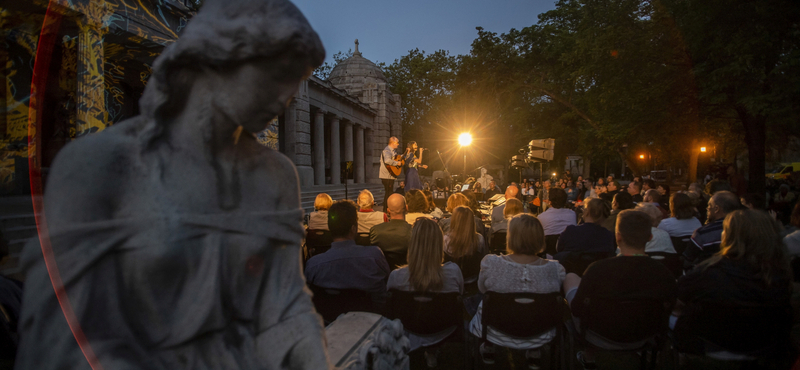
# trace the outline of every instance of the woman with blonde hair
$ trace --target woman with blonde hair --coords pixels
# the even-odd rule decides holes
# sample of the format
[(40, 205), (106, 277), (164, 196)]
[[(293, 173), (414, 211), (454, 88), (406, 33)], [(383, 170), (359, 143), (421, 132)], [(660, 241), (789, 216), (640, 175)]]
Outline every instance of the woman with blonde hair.
[(476, 231), (473, 212), (466, 206), (460, 206), (455, 208), (451, 219), (449, 232), (444, 237), (444, 242), (445, 260), (455, 262), (460, 268), (466, 282), (477, 277), (480, 271), (480, 262), (483, 257), (487, 253), (485, 241), (482, 235)]
[[(782, 346), (789, 342), (789, 331), (791, 327), (790, 300), (792, 289), (792, 277), (786, 250), (780, 237), (781, 226), (769, 215), (762, 211), (748, 209), (731, 212), (724, 219), (720, 251), (678, 279), (678, 301), (671, 322), (674, 327), (678, 348), (688, 353), (704, 353), (706, 341), (699, 340), (700, 336), (730, 352), (772, 346)], [(737, 308), (746, 308), (744, 313)]]
[(308, 229), (315, 230), (328, 230), (328, 210), (333, 203), (332, 198), (326, 193), (321, 193), (316, 196), (314, 204), (315, 212), (309, 213), (308, 225)]
[[(452, 215), (455, 209), (460, 206), (470, 207), (470, 201), (468, 197), (461, 193), (455, 193), (450, 196), (447, 201), (446, 210), (449, 213), (444, 215), (439, 221), (439, 225), (445, 234), (449, 234)], [(480, 231), (485, 227), (479, 217), (474, 217), (476, 230)]]
[(424, 194), (428, 203), (428, 209), (427, 213), (437, 220), (443, 217), (443, 212), (436, 205), (434, 201), (433, 194), (430, 190), (423, 190), (423, 194)]
[(498, 222), (494, 224), (492, 228), (492, 232), (505, 231), (508, 227), (508, 221), (513, 217), (517, 215), (524, 212), (524, 207), (521, 201), (515, 198), (506, 200), (503, 210), (503, 214), (505, 222)]
[(365, 189), (360, 192), (360, 193), (357, 199), (357, 203), (359, 207), (358, 218), (358, 233), (369, 233), (371, 228), (374, 226), (388, 221), (387, 215), (383, 212), (377, 212), (373, 210), (374, 202), (374, 196), (369, 190)]
[[(446, 293), (458, 292), (463, 293), (463, 278), (459, 268), (454, 262), (444, 262), (443, 241), (443, 234), (435, 221), (423, 218), (418, 220), (412, 228), (408, 251), (408, 265), (398, 268), (390, 273), (387, 285), (388, 290)], [(436, 336), (423, 338), (407, 333), (411, 346), (411, 350), (434, 344), (449, 336), (453, 332), (447, 332)], [(435, 362), (435, 354), (425, 352), (426, 360)]]
[[(566, 275), (564, 267), (556, 261), (543, 259), (536, 255), (545, 250), (545, 235), (541, 222), (533, 215), (522, 213), (510, 219), (506, 238), (508, 255), (488, 255), (480, 262), (480, 275), (478, 281), (478, 289), (483, 293), (489, 291), (501, 293), (551, 293), (559, 291)], [(487, 335), (488, 342), (510, 348), (529, 350), (526, 354), (531, 368), (535, 368), (540, 357), (538, 348), (552, 340), (556, 334), (554, 330), (535, 338), (511, 338), (490, 329)], [(481, 338), (481, 305), (477, 312), (470, 324), (470, 333)], [(494, 362), (494, 347), (490, 345), (480, 349), (482, 359), (489, 364)]]

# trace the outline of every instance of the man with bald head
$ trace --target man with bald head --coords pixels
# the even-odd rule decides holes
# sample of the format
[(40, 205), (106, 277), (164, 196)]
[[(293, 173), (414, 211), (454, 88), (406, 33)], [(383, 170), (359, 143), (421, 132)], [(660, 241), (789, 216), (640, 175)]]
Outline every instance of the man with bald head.
[(683, 254), (684, 262), (684, 269), (688, 271), (720, 250), (721, 236), (723, 228), (723, 222), (727, 214), (742, 208), (742, 206), (737, 195), (730, 191), (719, 191), (712, 196), (708, 203), (707, 212), (707, 224), (695, 230), (691, 238), (692, 243), (689, 244)]
[(519, 193), (519, 187), (513, 184), (507, 187), (501, 205), (494, 206), (491, 213), (492, 232), (497, 231), (499, 226), (500, 229), (504, 229), (507, 224), (503, 214), (505, 206), (505, 200), (515, 198)]
[(656, 206), (662, 214), (662, 220), (670, 217), (669, 211), (663, 208), (660, 204), (661, 196), (656, 189), (650, 189), (645, 192), (643, 199), (643, 203), (650, 203)]
[(370, 244), (378, 246), (383, 252), (391, 269), (393, 270), (400, 266), (407, 264), (408, 243), (409, 243), (412, 226), (406, 221), (405, 216), (407, 212), (405, 197), (399, 194), (392, 194), (386, 202), (385, 212), (389, 215), (389, 221), (373, 226), (370, 230)]

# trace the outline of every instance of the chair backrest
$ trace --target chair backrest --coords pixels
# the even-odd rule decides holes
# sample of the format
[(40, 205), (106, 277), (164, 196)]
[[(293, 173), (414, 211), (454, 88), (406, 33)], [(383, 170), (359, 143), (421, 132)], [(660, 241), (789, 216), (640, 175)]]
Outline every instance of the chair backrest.
[(691, 242), (691, 235), (684, 235), (686, 236), (674, 237), (670, 237), (670, 238), (678, 256), (681, 256)]
[(313, 293), (312, 300), (317, 311), (327, 323), (334, 321), (340, 315), (349, 312), (357, 311), (366, 312), (373, 312), (377, 313), (370, 293), (366, 291), (355, 289), (341, 289), (325, 288), (311, 284), (308, 285)]
[(790, 332), (792, 325), (792, 314), (790, 306), (772, 306), (713, 304), (705, 302), (701, 304), (692, 304), (690, 308), (695, 312), (690, 319), (692, 333), (705, 341), (712, 343), (717, 347), (731, 352), (745, 354), (763, 351), (770, 348), (775, 349), (789, 342)]
[(555, 255), (557, 251), (556, 250), (557, 243), (560, 236), (560, 234), (556, 234), (558, 235), (547, 235), (545, 236), (545, 240), (546, 244), (545, 253), (552, 255)]
[(358, 233), (356, 236), (355, 241), (357, 245), (366, 246), (370, 246), (370, 233)]
[(463, 318), (461, 298), (458, 293), (437, 293), (405, 291), (393, 289), (389, 291), (390, 295), (387, 306), (388, 318), (393, 319), (399, 319), (406, 330), (414, 334), (427, 335), (438, 333), (454, 326), (462, 325)]
[(308, 250), (309, 257), (322, 253), (323, 253), (329, 249), (333, 241), (333, 239), (330, 231), (326, 230), (316, 230), (308, 229), (306, 232), (306, 246)]
[(605, 338), (621, 343), (630, 343), (639, 342), (657, 336), (666, 334), (673, 303), (648, 298), (621, 297), (617, 298), (586, 298), (584, 302), (586, 314), (581, 317), (581, 330), (583, 334), (591, 331)]
[(647, 255), (651, 257), (651, 259), (655, 260), (661, 263), (670, 270), (673, 276), (677, 278), (682, 275), (682, 262), (679, 255), (674, 253), (660, 252), (646, 252)]
[(492, 233), (491, 238), (489, 249), (490, 249), (490, 253), (499, 254), (506, 254), (506, 237), (507, 233), (504, 231), (500, 231)]
[(793, 272), (794, 278), (794, 282), (800, 282), (800, 256), (796, 256), (792, 259), (791, 263), (791, 267)]
[(489, 291), (484, 294), (481, 319), (483, 340), (485, 341), (488, 327), (514, 337), (527, 338), (538, 336), (560, 325), (563, 321), (566, 304), (560, 293), (537, 294), (533, 293), (500, 293)]
[(568, 252), (564, 258), (561, 258), (562, 265), (564, 266), (567, 273), (574, 273), (581, 277), (588, 267), (588, 266), (597, 261), (608, 258), (613, 257), (615, 253), (607, 252)]

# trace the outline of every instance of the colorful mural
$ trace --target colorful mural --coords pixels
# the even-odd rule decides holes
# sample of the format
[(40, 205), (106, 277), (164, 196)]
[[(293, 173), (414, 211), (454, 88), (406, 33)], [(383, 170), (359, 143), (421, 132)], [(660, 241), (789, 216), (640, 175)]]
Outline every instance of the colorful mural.
[[(166, 45), (176, 40), (180, 32), (194, 13), (180, 1), (172, 0), (52, 0), (49, 7), (60, 14), (57, 41), (53, 47), (44, 92), (37, 96), (42, 100), (38, 105), (47, 108), (30, 116), (41, 121), (36, 123), (32, 143), (41, 143), (34, 152), (39, 153), (44, 173), (59, 149), (69, 141), (87, 134), (98, 132), (115, 123), (138, 114), (138, 100), (151, 73), (152, 62)], [(31, 86), (38, 42), (48, 4), (46, 0), (32, 0), (19, 2), (5, 2), (0, 8), (0, 29), (2, 33), (0, 52), (0, 65), (2, 69), (2, 87), (0, 91), (0, 195), (26, 194), (31, 191), (27, 179), (28, 145)]]

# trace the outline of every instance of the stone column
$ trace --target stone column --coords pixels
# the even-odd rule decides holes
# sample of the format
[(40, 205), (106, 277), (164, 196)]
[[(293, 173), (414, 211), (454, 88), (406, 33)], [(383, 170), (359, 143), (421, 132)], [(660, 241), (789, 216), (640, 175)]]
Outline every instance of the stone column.
[(355, 182), (360, 184), (365, 182), (365, 153), (366, 151), (364, 137), (364, 127), (359, 124), (356, 128), (356, 145), (355, 166)]
[[(366, 165), (365, 163), (365, 178), (368, 183), (373, 183), (373, 180), (378, 178), (378, 167), (376, 167), (376, 159), (380, 154), (376, 152), (376, 147), (380, 147), (374, 141), (373, 129), (367, 128), (364, 133), (365, 145), (366, 146), (365, 151), (366, 155), (365, 156)], [(380, 149), (382, 150), (382, 146)], [(377, 162), (379, 163), (379, 159)]]
[(296, 145), (297, 141), (296, 124), (296, 113), (297, 107), (296, 100), (292, 98), (292, 101), (286, 109), (284, 115), (284, 128), (283, 133), (284, 137), (279, 137), (279, 141), (283, 139), (285, 148), (284, 153), (295, 165), (297, 164)]
[[(346, 121), (344, 127), (344, 161), (354, 161), (353, 126), (352, 122)], [(353, 180), (348, 180), (347, 179), (348, 183), (353, 183)]]
[(314, 150), (313, 164), (314, 170), (314, 181), (315, 185), (325, 185), (325, 159), (324, 117), (325, 111), (318, 110), (315, 117), (314, 126), (313, 148)]
[(330, 126), (330, 136), (331, 162), (331, 184), (341, 184), (341, 166), (340, 164), (341, 160), (340, 155), (341, 151), (340, 146), (340, 135), (339, 122), (340, 118), (338, 116), (334, 116), (331, 121)]

